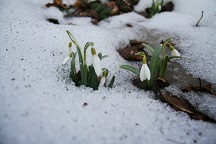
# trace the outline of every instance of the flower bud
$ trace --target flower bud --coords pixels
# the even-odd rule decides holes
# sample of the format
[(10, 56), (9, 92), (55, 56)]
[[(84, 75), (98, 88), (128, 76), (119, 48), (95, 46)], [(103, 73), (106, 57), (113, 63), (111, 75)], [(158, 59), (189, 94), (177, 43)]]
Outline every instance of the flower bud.
[(72, 42), (69, 42), (68, 47), (71, 48), (72, 46)]

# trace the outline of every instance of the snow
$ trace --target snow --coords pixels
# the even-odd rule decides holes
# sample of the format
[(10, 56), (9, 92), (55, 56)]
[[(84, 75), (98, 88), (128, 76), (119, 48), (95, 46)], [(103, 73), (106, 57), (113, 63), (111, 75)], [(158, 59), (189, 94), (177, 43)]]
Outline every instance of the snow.
[[(8, 1), (0, 0), (1, 5), (0, 12), (0, 41), (1, 45), (0, 58), (0, 139), (0, 144), (57, 144), (61, 143), (68, 144), (72, 143), (76, 144), (80, 144), (133, 143), (139, 144), (146, 143), (153, 143), (157, 144), (164, 143), (187, 143), (212, 144), (216, 142), (216, 128), (215, 124), (201, 121), (191, 120), (187, 114), (175, 111), (166, 104), (154, 99), (154, 94), (149, 91), (140, 90), (132, 85), (131, 81), (134, 75), (126, 71), (119, 69), (119, 65), (129, 63), (120, 57), (116, 50), (127, 45), (129, 39), (148, 40), (154, 44), (164, 38), (171, 37), (176, 41), (177, 47), (181, 53), (183, 58), (179, 61), (185, 70), (194, 76), (202, 78), (214, 84), (216, 83), (216, 65), (214, 59), (216, 56), (215, 44), (216, 38), (216, 2), (213, 0), (208, 0), (204, 2), (200, 0), (181, 1), (173, 0), (175, 7), (173, 12), (166, 12), (155, 15), (152, 19), (146, 19), (133, 12), (109, 18), (99, 23), (98, 26), (92, 25), (89, 18), (75, 18), (64, 20), (61, 13), (55, 8), (45, 8), (44, 5), (52, 1), (28, 0), (18, 1), (14, 0)], [(116, 80), (113, 89), (101, 88), (97, 91), (83, 87), (76, 87), (69, 79), (69, 64), (63, 67), (62, 62), (67, 55), (68, 50), (67, 47), (69, 40), (65, 30), (69, 30), (75, 37), (82, 47), (89, 41), (93, 41), (97, 51), (105, 54), (109, 54), (109, 58), (104, 59), (102, 65), (110, 70), (110, 75), (116, 75)], [(186, 98), (193, 104), (210, 117), (216, 120), (216, 99), (212, 95), (204, 94), (200, 96), (195, 93), (189, 93)], [(141, 0), (136, 9), (140, 10), (148, 7), (146, 0)], [(57, 18), (62, 25), (55, 25), (46, 21), (47, 18)], [(202, 9), (204, 12), (204, 16), (200, 23), (200, 27), (193, 27), (200, 17)], [(167, 88), (177, 93), (178, 89), (174, 86)], [(87, 60), (90, 64), (91, 60), (90, 51)], [(128, 23), (133, 25), (133, 27), (126, 27)], [(83, 107), (84, 102), (89, 105)], [(67, 23), (73, 23), (68, 26)]]

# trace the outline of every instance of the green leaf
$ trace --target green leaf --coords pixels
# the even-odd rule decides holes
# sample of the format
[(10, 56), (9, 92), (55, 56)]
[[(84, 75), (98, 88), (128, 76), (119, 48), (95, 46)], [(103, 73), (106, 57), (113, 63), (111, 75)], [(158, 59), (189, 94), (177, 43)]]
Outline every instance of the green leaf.
[(109, 88), (112, 88), (115, 80), (115, 76), (113, 76), (109, 84), (108, 85)]
[(79, 56), (79, 61), (80, 65), (84, 65), (83, 57), (81, 49), (79, 47), (75, 47), (77, 48), (78, 58)]
[(129, 65), (120, 65), (120, 68), (130, 71), (138, 75), (140, 75), (139, 71), (134, 67)]
[(144, 43), (143, 45), (150, 50), (151, 54), (155, 53), (154, 52), (154, 48), (153, 47), (149, 45)]
[(169, 60), (169, 57), (166, 55), (164, 59), (162, 60), (159, 74), (159, 77), (164, 78), (165, 78), (166, 71), (167, 67), (167, 64)]
[(81, 48), (76, 40), (72, 34), (67, 30), (66, 31), (67, 33), (72, 42), (76, 45), (77, 50), (79, 59), (79, 62), (82, 66), (83, 64), (83, 55), (81, 49)]
[(99, 60), (102, 60), (102, 56), (103, 57), (101, 52), (97, 54), (99, 55), (97, 56), (101, 59)]
[(74, 44), (80, 48), (79, 44), (78, 43), (72, 34), (67, 30), (66, 31), (69, 37)]
[(150, 70), (151, 74), (150, 85), (152, 88), (155, 79), (157, 78), (159, 72), (160, 66), (160, 61), (159, 57), (162, 47), (162, 45), (159, 45), (154, 51), (154, 52), (151, 58), (150, 65)]
[(178, 56), (168, 57), (166, 54), (165, 58), (161, 61), (160, 73), (159, 71), (159, 77), (164, 78), (165, 78), (166, 71), (167, 67), (167, 63), (168, 63), (170, 59), (175, 58), (182, 58)]
[(89, 66), (89, 71), (88, 82), (87, 86), (91, 88), (93, 88), (93, 90), (98, 90), (99, 83), (97, 79), (97, 75), (96, 74), (93, 66), (91, 66), (93, 65)]
[(181, 58), (181, 56), (173, 56), (169, 57), (169, 60), (175, 58)]
[(81, 85), (83, 85), (87, 86), (87, 78), (88, 72), (87, 65), (81, 65), (80, 63), (80, 67), (81, 79)]
[(87, 42), (85, 46), (84, 47), (84, 64), (88, 64), (86, 62), (86, 52), (89, 46), (94, 46), (94, 43), (92, 42)]
[(97, 12), (99, 20), (102, 20), (110, 16), (113, 8), (110, 7), (105, 4), (102, 3), (98, 1), (92, 1), (94, 2), (89, 2), (89, 7)]
[(109, 57), (109, 55), (104, 55), (103, 57), (102, 53), (98, 53), (98, 56), (100, 59), (101, 60), (105, 58)]
[(134, 55), (145, 56), (145, 53), (143, 52), (139, 52)]
[(160, 4), (161, 4), (161, 7), (163, 7), (164, 1), (165, 0), (162, 0)]
[(77, 84), (78, 78), (76, 71), (75, 61), (76, 55), (77, 54), (72, 52), (72, 56), (71, 65), (71, 69), (70, 76), (75, 84)]
[(109, 55), (105, 55), (101, 57), (103, 58), (101, 60), (105, 58), (109, 57)]

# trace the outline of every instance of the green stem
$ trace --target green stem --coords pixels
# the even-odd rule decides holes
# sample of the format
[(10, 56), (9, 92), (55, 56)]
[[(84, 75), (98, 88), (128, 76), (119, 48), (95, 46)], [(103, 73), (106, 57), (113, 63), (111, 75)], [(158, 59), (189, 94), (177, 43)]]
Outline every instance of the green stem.
[(86, 55), (88, 47), (91, 46), (92, 46), (93, 48), (94, 44), (93, 42), (87, 42), (84, 48), (84, 65), (87, 65), (86, 59)]
[[(82, 58), (81, 59), (83, 60), (83, 54), (80, 46), (72, 34), (67, 30), (66, 31), (67, 33), (72, 42), (76, 45), (77, 49), (80, 49), (77, 51), (81, 51), (80, 52), (79, 58), (81, 55)], [(79, 62), (82, 63), (84, 62)]]
[(149, 80), (146, 80), (147, 83), (149, 87), (152, 87), (150, 84)]
[(165, 42), (162, 47), (162, 60), (164, 60), (165, 56), (166, 48), (166, 44), (168, 43)]

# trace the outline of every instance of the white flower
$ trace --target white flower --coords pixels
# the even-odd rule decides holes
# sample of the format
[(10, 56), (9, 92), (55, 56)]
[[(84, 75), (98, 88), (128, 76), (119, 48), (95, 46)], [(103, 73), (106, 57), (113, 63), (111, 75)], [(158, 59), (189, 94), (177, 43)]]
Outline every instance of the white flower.
[(160, 12), (161, 10), (161, 5), (159, 3), (158, 8)]
[(98, 56), (97, 54), (96, 56), (96, 52), (94, 48), (91, 49), (92, 57), (92, 61), (95, 72), (98, 77), (101, 73), (102, 71), (101, 61), (99, 57)]
[(72, 55), (71, 46), (72, 48), (72, 42), (69, 42), (68, 46), (69, 50), (67, 58), (66, 56), (62, 63), (64, 65), (71, 59)]
[(150, 70), (148, 66), (146, 65), (148, 64), (143, 64), (141, 69), (140, 72), (140, 80), (142, 81), (148, 79), (146, 80), (150, 80), (151, 75), (150, 74)]
[(173, 50), (171, 50), (171, 56), (180, 56), (180, 53), (175, 49)]
[(102, 76), (100, 80), (99, 87), (104, 86), (106, 79), (108, 75), (108, 70), (104, 68), (103, 71), (103, 72)]
[(146, 57), (144, 53), (142, 63), (143, 63), (140, 71), (140, 80), (142, 81), (146, 80), (150, 80), (150, 76), (151, 77), (149, 66), (148, 68), (146, 61)]
[(173, 46), (170, 46), (171, 54), (171, 56), (179, 56), (180, 58), (180, 54), (176, 49), (175, 50)]
[(100, 80), (99, 87), (101, 87), (105, 84), (106, 78), (107, 77), (102, 76)]
[(64, 57), (66, 58), (64, 59), (62, 64), (64, 65), (72, 58), (70, 56), (66, 56), (68, 57)]

